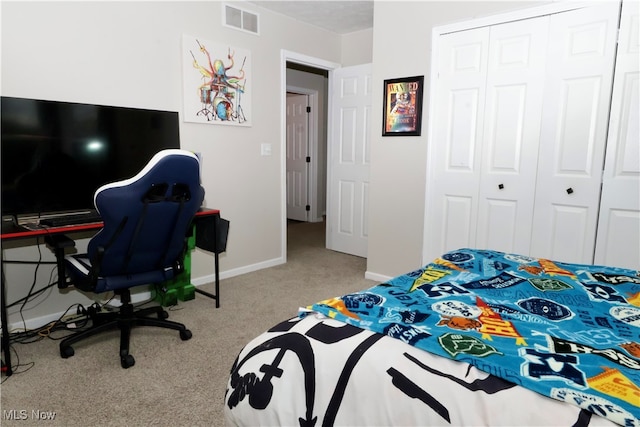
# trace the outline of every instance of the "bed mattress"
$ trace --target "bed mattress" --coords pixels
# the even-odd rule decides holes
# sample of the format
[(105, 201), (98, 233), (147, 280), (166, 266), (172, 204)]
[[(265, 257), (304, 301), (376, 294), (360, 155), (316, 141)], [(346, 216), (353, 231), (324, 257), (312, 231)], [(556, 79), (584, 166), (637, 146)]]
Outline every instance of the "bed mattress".
[(446, 253), (426, 266), (360, 292), (327, 299), (300, 310), (299, 317), (279, 324), (247, 345), (232, 368), (226, 400), (227, 416), (231, 425), (445, 425), (640, 425), (640, 277), (637, 271), (611, 267), (571, 264), (487, 250), (462, 249)]

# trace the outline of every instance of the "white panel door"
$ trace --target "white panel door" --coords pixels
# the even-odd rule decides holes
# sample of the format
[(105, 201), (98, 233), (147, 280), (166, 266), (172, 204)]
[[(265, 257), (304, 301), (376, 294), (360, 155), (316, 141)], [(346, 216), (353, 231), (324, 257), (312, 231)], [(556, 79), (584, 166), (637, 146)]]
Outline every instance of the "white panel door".
[(370, 146), (372, 75), (372, 64), (365, 64), (335, 70), (332, 75), (331, 100), (330, 110), (331, 120), (331, 127), (329, 131), (328, 152), (329, 159), (327, 208), (328, 208), (326, 242), (328, 249), (363, 257), (367, 257), (368, 235), (368, 208), (370, 164)]
[(287, 93), (286, 118), (286, 175), (287, 197), (287, 218), (302, 221), (308, 221), (308, 212), (306, 208), (308, 201), (308, 163), (306, 159), (308, 155), (308, 95)]
[(529, 252), (531, 240), (531, 230), (540, 130), (549, 17), (540, 17), (491, 27), (486, 92), (484, 129), (482, 141), (482, 160), (480, 184), (476, 247), (525, 254)]
[(603, 161), (607, 132), (619, 9), (618, 3), (603, 3), (602, 5), (551, 15), (540, 147), (532, 238), (531, 255), (550, 258), (566, 262), (589, 263), (593, 261)]
[(618, 46), (605, 165), (594, 263), (636, 269), (640, 269), (640, 85), (639, 7), (637, 2), (625, 1), (623, 5)]
[(436, 108), (432, 110), (434, 127), (430, 150), (429, 174), (431, 182), (427, 183), (429, 191), (426, 208), (426, 232), (429, 237), (425, 243), (425, 259), (433, 259), (447, 251), (463, 247), (475, 246), (480, 178), (481, 141), (483, 133), (485, 91), (490, 28), (471, 30), (441, 36), (438, 60), (438, 80), (436, 86)]

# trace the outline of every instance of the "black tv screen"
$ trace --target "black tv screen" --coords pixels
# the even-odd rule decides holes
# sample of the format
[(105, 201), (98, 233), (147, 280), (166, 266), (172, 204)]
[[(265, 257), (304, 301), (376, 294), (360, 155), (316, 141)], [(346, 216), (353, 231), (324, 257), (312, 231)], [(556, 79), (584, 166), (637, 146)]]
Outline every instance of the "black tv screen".
[(1, 154), (2, 216), (39, 215), (53, 212), (80, 211), (94, 208), (93, 197), (96, 189), (104, 184), (132, 177), (140, 171), (154, 154), (165, 148), (180, 148), (178, 114), (174, 112), (18, 98), (2, 97), (0, 109), (1, 125)]

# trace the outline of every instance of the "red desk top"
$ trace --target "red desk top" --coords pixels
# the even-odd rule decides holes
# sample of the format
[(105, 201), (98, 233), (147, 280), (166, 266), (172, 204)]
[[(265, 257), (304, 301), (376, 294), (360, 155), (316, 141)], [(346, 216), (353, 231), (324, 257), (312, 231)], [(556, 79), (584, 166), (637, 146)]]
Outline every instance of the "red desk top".
[[(3, 232), (0, 236), (2, 240), (10, 240), (30, 238), (51, 234), (57, 234), (74, 233), (86, 231), (98, 230), (102, 228), (102, 222), (93, 223), (58, 227), (45, 227), (34, 229), (30, 229), (20, 226), (16, 226), (15, 229), (8, 232)], [(196, 213), (196, 217), (213, 215), (217, 215), (221, 212), (217, 209), (202, 208), (201, 210)]]

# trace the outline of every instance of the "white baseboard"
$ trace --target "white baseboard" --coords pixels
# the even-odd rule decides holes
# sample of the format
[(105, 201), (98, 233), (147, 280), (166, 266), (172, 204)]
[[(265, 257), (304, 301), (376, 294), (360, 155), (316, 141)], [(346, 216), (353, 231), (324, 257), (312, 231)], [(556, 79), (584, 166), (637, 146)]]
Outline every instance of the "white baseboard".
[(366, 271), (365, 274), (365, 279), (373, 280), (376, 281), (381, 282), (385, 282), (393, 278), (394, 277), (379, 274), (374, 272)]
[(43, 327), (49, 323), (58, 320), (62, 316), (64, 312), (55, 313), (35, 318), (25, 319), (25, 322), (17, 322), (9, 323), (9, 328), (10, 333), (18, 332), (22, 332), (26, 330), (31, 330)]
[[(256, 271), (275, 266), (280, 265), (285, 263), (285, 259), (281, 257), (262, 262), (233, 269), (220, 272), (220, 280), (225, 279)], [(191, 282), (195, 287), (215, 282), (215, 274), (192, 278)]]
[[(25, 319), (24, 323), (20, 321), (18, 322), (9, 322), (9, 329), (11, 332), (18, 331), (31, 330), (40, 328), (51, 322), (56, 321), (65, 314), (65, 310), (60, 312), (53, 313), (33, 318)], [(131, 294), (131, 302), (134, 304), (139, 304), (152, 299), (152, 292), (151, 287), (134, 290)], [(97, 294), (95, 297), (95, 302), (108, 307), (117, 308), (122, 305), (118, 296), (114, 297), (112, 293), (108, 293), (106, 298), (98, 298)], [(68, 315), (72, 315), (76, 313), (74, 311), (66, 314)], [(86, 307), (91, 304), (90, 300), (86, 305)], [(85, 293), (90, 298), (91, 298), (89, 293)]]

